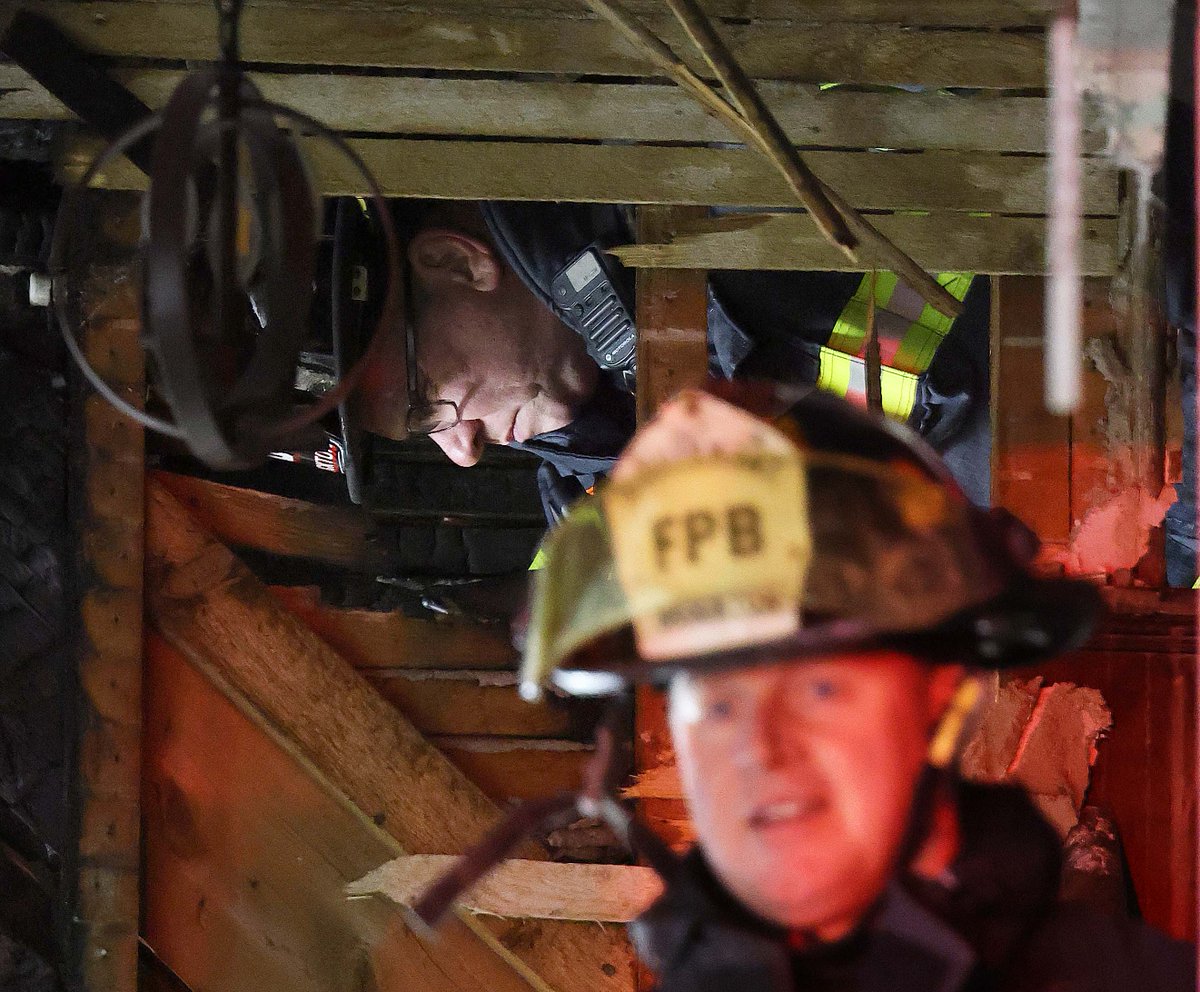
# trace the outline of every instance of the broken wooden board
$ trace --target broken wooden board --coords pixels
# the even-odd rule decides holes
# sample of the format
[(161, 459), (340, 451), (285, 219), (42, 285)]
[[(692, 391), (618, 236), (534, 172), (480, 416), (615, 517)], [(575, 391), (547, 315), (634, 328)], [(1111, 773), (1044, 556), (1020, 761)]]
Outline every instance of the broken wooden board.
[[(393, 708), (311, 632), (274, 602), (266, 588), (223, 546), (204, 533), (165, 489), (152, 481), (148, 495), (150, 604), (155, 627), (195, 665), (215, 674), (251, 700), (258, 718), (284, 735), (296, 753), (326, 776), (351, 803), (382, 825), (406, 853), (460, 854), (498, 820), (499, 811)], [(530, 981), (562, 990), (579, 989), (608, 992), (630, 987), (632, 958), (623, 934), (594, 926), (543, 921), (501, 921), (484, 919), (472, 928)], [(548, 856), (537, 844), (524, 843), (518, 855), (536, 859)]]
[(1077, 821), (1086, 794), (1099, 738), (1112, 727), (1112, 716), (1099, 691), (1067, 683), (1044, 685), (1039, 677), (1029, 682), (1016, 680), (995, 685), (993, 697), (985, 702), (980, 725), (964, 755), (961, 770), (965, 777), (981, 781), (1018, 783), (1023, 786), (1046, 818), (1064, 838)]
[[(626, 923), (640, 915), (662, 892), (662, 881), (653, 869), (639, 866), (550, 863), (511, 859), (501, 863), (460, 897), (459, 904), (470, 912), (506, 917)], [(386, 863), (345, 888), (350, 897), (381, 895), (402, 906), (411, 907), (435, 881), (452, 869), (456, 859), (445, 856), (405, 856)]]

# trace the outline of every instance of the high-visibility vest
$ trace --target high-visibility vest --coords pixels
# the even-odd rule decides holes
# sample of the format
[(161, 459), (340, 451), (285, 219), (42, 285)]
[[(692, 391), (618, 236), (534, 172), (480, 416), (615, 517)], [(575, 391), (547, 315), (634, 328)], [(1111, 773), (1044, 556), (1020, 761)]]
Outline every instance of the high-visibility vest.
[[(896, 419), (906, 420), (913, 410), (919, 377), (928, 369), (934, 354), (953, 324), (953, 319), (939, 312), (893, 273), (879, 271), (875, 276), (875, 325), (880, 347), (883, 412)], [(866, 374), (865, 355), (868, 304), (870, 299), (872, 274), (867, 272), (837, 321), (826, 346), (821, 348), (818, 387), (865, 404), (866, 400)], [(937, 281), (960, 301), (964, 299), (974, 277), (974, 273), (948, 272), (937, 275)]]

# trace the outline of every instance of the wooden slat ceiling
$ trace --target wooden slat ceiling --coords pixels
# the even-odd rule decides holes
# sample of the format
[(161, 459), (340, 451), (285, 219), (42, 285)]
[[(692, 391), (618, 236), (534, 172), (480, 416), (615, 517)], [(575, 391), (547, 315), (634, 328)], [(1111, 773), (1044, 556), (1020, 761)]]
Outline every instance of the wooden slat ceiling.
[[(730, 135), (677, 88), (647, 74), (645, 63), (607, 23), (590, 16), (582, 0), (435, 0), (427, 4), (257, 1), (248, 5), (243, 26), (243, 54), (264, 92), (349, 134), (389, 195), (464, 198), (546, 199), (737, 206), (790, 205), (786, 188), (764, 159), (729, 141)], [(862, 210), (895, 214), (878, 222), (925, 266), (1004, 273), (1043, 270), (1045, 87), (1044, 21), (1051, 3), (990, 0), (837, 3), (832, 0), (714, 0), (708, 5), (732, 46), (814, 168)], [(77, 3), (55, 0), (37, 5), (88, 47), (112, 57), (115, 74), (151, 107), (161, 106), (189, 61), (212, 59), (216, 46), (212, 5), (194, 0)], [(627, 255), (631, 264), (740, 267), (833, 268), (844, 262), (819, 241), (804, 218), (784, 216), (769, 223), (724, 229), (718, 225), (682, 240)], [(1115, 258), (1117, 179), (1098, 154), (1104, 140), (1089, 117), (1085, 142), (1085, 269), (1091, 274), (1111, 274)], [(0, 117), (57, 118), (67, 112), (14, 66), (0, 64)], [(362, 183), (330, 148), (315, 146), (311, 160), (324, 193), (362, 193)], [(655, 0), (638, 0), (630, 5), (683, 56), (695, 60), (691, 47)], [(65, 173), (78, 170), (96, 146), (77, 142), (63, 156)], [(137, 187), (140, 174), (118, 165), (104, 175), (103, 185)]]

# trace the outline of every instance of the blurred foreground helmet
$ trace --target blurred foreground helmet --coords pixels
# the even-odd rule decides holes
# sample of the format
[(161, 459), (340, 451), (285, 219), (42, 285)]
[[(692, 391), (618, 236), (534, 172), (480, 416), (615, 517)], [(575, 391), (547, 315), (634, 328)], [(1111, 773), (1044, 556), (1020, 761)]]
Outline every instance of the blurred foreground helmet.
[(773, 662), (872, 645), (898, 645), (921, 657), (992, 667), (1027, 663), (1080, 645), (1099, 615), (1099, 593), (1082, 581), (1036, 578), (1029, 570), (1038, 540), (1012, 516), (971, 506), (933, 451), (911, 431), (822, 392), (797, 397), (758, 385), (726, 388), (727, 397), (685, 390), (637, 433), (596, 498), (579, 503), (544, 543), (544, 567), (535, 575), (522, 678), (522, 694), (532, 698), (549, 680), (572, 694), (616, 693), (627, 681), (663, 681), (679, 669), (718, 669)]

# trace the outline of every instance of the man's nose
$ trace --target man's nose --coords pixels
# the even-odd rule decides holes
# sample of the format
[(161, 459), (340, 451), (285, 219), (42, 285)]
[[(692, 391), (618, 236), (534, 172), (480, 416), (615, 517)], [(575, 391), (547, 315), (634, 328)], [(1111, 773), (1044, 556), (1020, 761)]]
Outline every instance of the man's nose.
[(734, 759), (747, 769), (776, 769), (786, 762), (787, 742), (791, 736), (782, 723), (786, 716), (777, 692), (767, 691), (759, 695), (744, 716), (737, 742), (738, 753)]
[(483, 452), (483, 426), (480, 420), (464, 420), (451, 429), (431, 435), (432, 439), (443, 451), (451, 461), (462, 467), (473, 467), (480, 459)]

